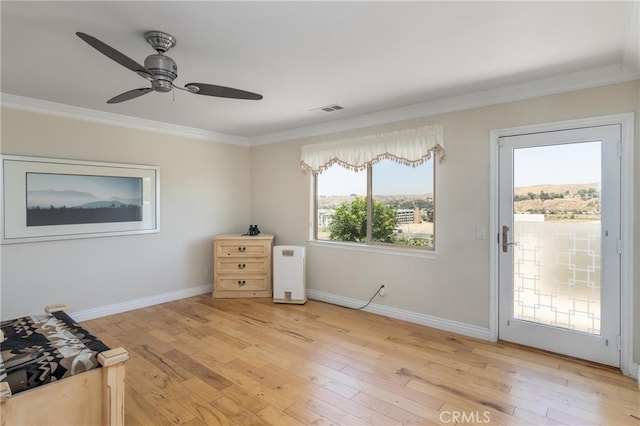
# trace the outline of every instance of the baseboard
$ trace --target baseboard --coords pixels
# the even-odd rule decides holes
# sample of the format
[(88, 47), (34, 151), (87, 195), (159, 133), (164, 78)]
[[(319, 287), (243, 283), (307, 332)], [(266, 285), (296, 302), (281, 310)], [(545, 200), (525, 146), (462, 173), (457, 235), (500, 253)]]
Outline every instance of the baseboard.
[[(490, 337), (489, 329), (455, 321), (372, 303), (362, 310), (364, 311), (398, 319), (438, 329), (488, 341)], [(210, 284), (197, 287), (189, 288), (138, 299), (70, 313), (71, 317), (78, 322), (87, 321), (93, 319), (137, 309), (203, 294), (210, 293), (214, 287)], [(357, 299), (349, 298), (308, 288), (307, 293), (308, 298), (314, 300), (352, 308), (363, 306), (367, 302)], [(640, 364), (635, 362), (629, 375), (638, 379), (638, 386), (640, 389)]]
[(212, 292), (213, 288), (213, 284), (179, 290), (143, 298), (128, 301), (70, 313), (69, 314), (75, 321), (80, 322), (102, 317), (150, 306)]
[[(362, 310), (369, 312), (402, 320), (434, 328), (488, 341), (490, 337), (488, 328), (484, 328), (469, 324), (450, 320), (386, 306), (378, 304), (372, 303)], [(366, 301), (341, 296), (312, 289), (307, 289), (307, 298), (350, 308), (356, 308), (364, 305)]]

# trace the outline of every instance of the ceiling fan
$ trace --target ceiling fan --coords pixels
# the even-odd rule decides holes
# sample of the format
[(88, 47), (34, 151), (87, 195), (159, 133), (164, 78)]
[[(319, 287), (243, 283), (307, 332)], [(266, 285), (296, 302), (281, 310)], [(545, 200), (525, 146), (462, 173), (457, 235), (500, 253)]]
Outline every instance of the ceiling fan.
[(165, 55), (167, 51), (176, 45), (176, 39), (169, 34), (159, 31), (149, 31), (144, 34), (145, 39), (158, 53), (147, 56), (143, 66), (115, 49), (94, 37), (82, 32), (76, 32), (77, 36), (106, 56), (151, 82), (151, 87), (140, 88), (131, 90), (118, 95), (108, 100), (107, 103), (113, 104), (133, 99), (153, 91), (162, 92), (168, 92), (175, 88), (195, 94), (228, 98), (252, 100), (259, 100), (264, 97), (259, 94), (233, 88), (203, 83), (189, 83), (182, 87), (172, 83), (177, 76), (177, 66), (173, 59)]

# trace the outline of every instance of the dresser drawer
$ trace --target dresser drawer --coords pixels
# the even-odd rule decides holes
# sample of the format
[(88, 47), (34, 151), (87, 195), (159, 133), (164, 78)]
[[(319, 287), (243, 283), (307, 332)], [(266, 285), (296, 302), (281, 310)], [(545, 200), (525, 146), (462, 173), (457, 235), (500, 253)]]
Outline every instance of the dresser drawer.
[(216, 245), (216, 254), (218, 258), (223, 257), (266, 257), (270, 255), (271, 245), (259, 242), (242, 241), (238, 242), (218, 242)]
[(264, 277), (218, 277), (216, 289), (223, 291), (227, 291), (231, 290), (236, 291), (254, 291), (269, 290), (269, 281)]
[(218, 258), (216, 262), (216, 272), (220, 274), (236, 274), (240, 272), (248, 274), (264, 274), (269, 272), (269, 264), (266, 259), (246, 258), (239, 258), (234, 256), (233, 258)]

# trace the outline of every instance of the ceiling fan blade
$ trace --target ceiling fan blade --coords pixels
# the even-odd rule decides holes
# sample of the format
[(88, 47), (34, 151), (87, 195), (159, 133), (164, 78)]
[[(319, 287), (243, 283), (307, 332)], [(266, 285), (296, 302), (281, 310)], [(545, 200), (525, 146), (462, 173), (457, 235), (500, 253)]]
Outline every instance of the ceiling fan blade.
[(237, 89), (221, 86), (202, 83), (190, 83), (184, 86), (194, 93), (202, 95), (230, 98), (252, 100), (259, 100), (263, 99), (263, 96), (259, 94)]
[(130, 100), (148, 93), (154, 90), (151, 88), (140, 88), (138, 89), (134, 89), (123, 93), (112, 98), (106, 102), (110, 104), (119, 103), (125, 101)]
[(90, 35), (80, 32), (76, 32), (76, 35), (103, 54), (121, 65), (137, 73), (148, 80), (152, 79), (150, 72), (142, 65), (101, 41)]

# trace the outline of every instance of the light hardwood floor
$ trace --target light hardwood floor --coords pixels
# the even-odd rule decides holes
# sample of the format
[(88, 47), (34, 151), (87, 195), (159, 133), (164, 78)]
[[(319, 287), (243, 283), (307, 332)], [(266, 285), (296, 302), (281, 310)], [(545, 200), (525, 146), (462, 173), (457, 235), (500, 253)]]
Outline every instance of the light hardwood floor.
[(274, 304), (268, 299), (212, 299), (209, 294), (84, 322), (84, 326), (102, 338), (108, 345), (125, 347), (130, 353), (126, 376), (126, 425), (204, 424), (245, 425), (264, 424), (289, 425), (512, 424), (591, 424), (640, 426), (640, 394), (635, 380), (623, 376), (617, 370), (504, 343), (494, 344), (397, 320), (314, 301), (301, 305)]

